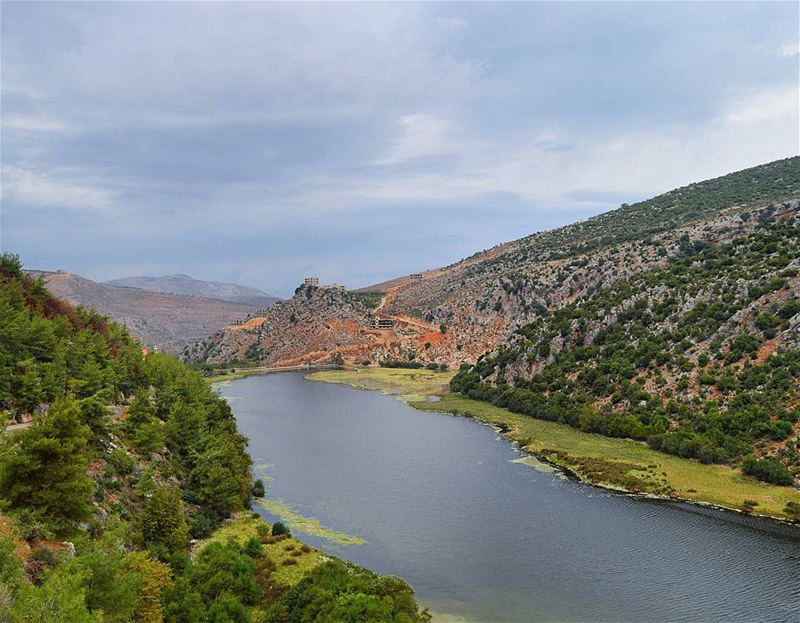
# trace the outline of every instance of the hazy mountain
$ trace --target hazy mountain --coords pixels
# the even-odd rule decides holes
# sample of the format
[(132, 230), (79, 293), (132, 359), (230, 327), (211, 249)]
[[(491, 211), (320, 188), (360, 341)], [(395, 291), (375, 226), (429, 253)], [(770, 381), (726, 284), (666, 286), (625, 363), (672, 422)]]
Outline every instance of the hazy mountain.
[(262, 306), (217, 299), (149, 291), (142, 289), (104, 284), (67, 272), (29, 271), (44, 276), (47, 287), (53, 294), (74, 304), (92, 308), (118, 322), (125, 324), (131, 333), (148, 346), (170, 351), (179, 351), (185, 346), (205, 337), (258, 311)]
[(138, 288), (149, 291), (217, 299), (247, 304), (265, 308), (275, 303), (279, 298), (256, 288), (230, 283), (199, 280), (183, 274), (174, 274), (160, 277), (144, 276), (136, 276), (116, 279), (104, 282), (107, 285)]

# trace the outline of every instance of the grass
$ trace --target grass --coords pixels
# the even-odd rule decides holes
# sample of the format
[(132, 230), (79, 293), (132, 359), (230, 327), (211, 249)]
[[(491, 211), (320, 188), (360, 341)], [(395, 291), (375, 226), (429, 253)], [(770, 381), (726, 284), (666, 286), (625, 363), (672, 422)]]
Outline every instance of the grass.
[(210, 376), (204, 377), (207, 383), (211, 384), (226, 381), (240, 379), (256, 375), (263, 374), (264, 370), (258, 370), (236, 369), (236, 371), (232, 372), (214, 374)]
[(306, 376), (308, 380), (335, 383), (347, 384), (358, 389), (363, 389), (380, 391), (386, 394), (395, 395), (407, 402), (424, 401), (428, 396), (441, 395), (449, 392), (449, 383), (455, 373), (451, 371), (440, 372), (423, 369), (381, 368), (354, 368), (346, 370), (328, 370), (315, 372)]
[[(727, 466), (706, 464), (658, 452), (639, 442), (586, 433), (565, 425), (539, 420), (482, 402), (449, 393), (448, 383), (453, 374), (418, 370), (367, 368), (354, 370), (317, 372), (307, 377), (313, 380), (348, 384), (358, 388), (379, 390), (399, 397), (420, 410), (473, 417), (499, 427), (505, 435), (530, 452), (568, 469), (584, 480), (593, 484), (634, 492), (668, 496), (679, 499), (712, 504), (734, 510), (752, 509), (752, 513), (786, 519), (785, 506), (789, 501), (800, 502), (800, 493), (797, 489), (763, 483), (745, 475), (740, 470)], [(425, 400), (429, 395), (440, 395), (439, 401)], [(745, 501), (756, 501), (754, 508)]]
[[(329, 558), (320, 551), (310, 547), (293, 538), (289, 537), (275, 542), (263, 544), (264, 555), (275, 563), (277, 567), (271, 576), (280, 583), (287, 586), (292, 586), (296, 584), (314, 568)], [(258, 537), (258, 525), (269, 525), (265, 520), (250, 512), (241, 512), (218, 529), (208, 538), (197, 543), (192, 550), (192, 558), (196, 557), (203, 548), (214, 542), (226, 542), (231, 538), (241, 545), (253, 536)], [(294, 560), (291, 564), (284, 564), (284, 560)], [(300, 555), (293, 555), (298, 551)]]

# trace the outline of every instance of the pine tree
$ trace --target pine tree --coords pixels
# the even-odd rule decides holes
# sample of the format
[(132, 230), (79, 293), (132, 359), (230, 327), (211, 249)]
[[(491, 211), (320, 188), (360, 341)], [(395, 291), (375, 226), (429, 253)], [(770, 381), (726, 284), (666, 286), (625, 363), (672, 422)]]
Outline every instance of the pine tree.
[(12, 507), (21, 506), (33, 509), (52, 521), (56, 529), (66, 529), (71, 523), (88, 518), (93, 485), (86, 473), (88, 462), (86, 449), (91, 430), (82, 423), (78, 402), (70, 397), (54, 403), (46, 413), (38, 418), (30, 429), (19, 433), (11, 440), (10, 446), (0, 459), (0, 496), (8, 501)]

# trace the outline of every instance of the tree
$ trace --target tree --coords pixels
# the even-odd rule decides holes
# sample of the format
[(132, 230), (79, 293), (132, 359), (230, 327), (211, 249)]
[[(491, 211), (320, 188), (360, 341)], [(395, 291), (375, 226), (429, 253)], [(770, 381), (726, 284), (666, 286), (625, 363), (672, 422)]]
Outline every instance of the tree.
[(257, 479), (253, 484), (253, 489), (252, 493), (253, 497), (259, 498), (263, 498), (265, 495), (265, 487), (262, 479)]
[(170, 492), (165, 487), (159, 487), (148, 502), (145, 508), (142, 523), (142, 535), (145, 546), (158, 551), (162, 549), (170, 554), (176, 551), (184, 549), (188, 544), (188, 526), (181, 501), (177, 494)]
[(10, 623), (65, 623), (101, 623), (98, 619), (89, 612), (85, 602), (85, 588), (81, 585), (84, 579), (82, 575), (71, 570), (57, 568), (46, 575), (44, 583), (39, 587), (26, 583), (21, 586), (11, 607), (9, 619)]
[(79, 574), (83, 579), (82, 584), (86, 592), (85, 599), (87, 607), (95, 614), (102, 612), (102, 620), (106, 623), (127, 623), (131, 618), (138, 602), (138, 595), (142, 585), (143, 578), (141, 574), (131, 571), (128, 567), (128, 557), (118, 540), (107, 534), (103, 539), (89, 550), (80, 554), (68, 567)]
[(80, 410), (82, 422), (87, 425), (95, 436), (101, 436), (107, 434), (108, 426), (109, 410), (104, 406), (102, 402), (95, 397), (89, 397), (80, 401)]
[(155, 416), (156, 410), (150, 401), (148, 388), (141, 388), (136, 392), (127, 412), (126, 425), (131, 429), (135, 429), (151, 421)]
[(234, 421), (224, 421), (213, 434), (208, 436), (206, 449), (198, 459), (189, 477), (188, 490), (191, 499), (219, 517), (225, 517), (231, 512), (245, 507), (250, 498), (252, 490), (252, 479), (250, 470), (252, 461), (246, 451), (247, 438), (237, 432)]
[(154, 559), (145, 552), (135, 552), (129, 555), (128, 567), (132, 571), (142, 575), (142, 583), (138, 602), (131, 619), (132, 623), (162, 623), (163, 620), (161, 602), (162, 593), (170, 587), (171, 574), (168, 566)]
[(227, 543), (214, 542), (205, 547), (200, 553), (191, 571), (192, 584), (200, 593), (209, 605), (225, 593), (234, 595), (247, 605), (255, 605), (264, 592), (255, 579), (257, 568), (253, 559), (243, 552), (235, 541), (231, 540)]
[(0, 496), (8, 500), (12, 507), (28, 507), (51, 519), (57, 529), (64, 529), (76, 522), (89, 518), (93, 483), (86, 473), (88, 459), (86, 449), (91, 430), (81, 422), (80, 410), (76, 400), (69, 397), (54, 403), (46, 413), (35, 421), (31, 428), (18, 434), (12, 442), (11, 448), (0, 457)]

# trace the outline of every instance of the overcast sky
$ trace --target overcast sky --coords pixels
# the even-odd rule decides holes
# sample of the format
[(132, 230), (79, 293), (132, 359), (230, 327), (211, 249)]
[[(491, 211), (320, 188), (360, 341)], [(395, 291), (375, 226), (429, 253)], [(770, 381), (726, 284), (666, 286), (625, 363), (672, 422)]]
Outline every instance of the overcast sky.
[(187, 273), (198, 278), (237, 281), (286, 296), (308, 274), (355, 287), (448, 263), (500, 242), (574, 221), (674, 187), (798, 153), (798, 3), (293, 4), (223, 3), (2, 3), (2, 249), (19, 253), (30, 268), (62, 268), (99, 280), (138, 274)]

